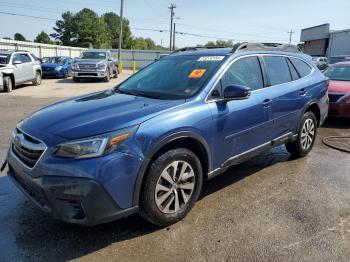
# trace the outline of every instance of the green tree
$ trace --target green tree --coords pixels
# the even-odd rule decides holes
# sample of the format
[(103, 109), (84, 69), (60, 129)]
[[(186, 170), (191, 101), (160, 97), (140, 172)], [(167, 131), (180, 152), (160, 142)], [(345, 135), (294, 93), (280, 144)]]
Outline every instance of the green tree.
[[(105, 13), (102, 17), (106, 23), (112, 40), (112, 47), (114, 48), (118, 48), (119, 46), (119, 41), (120, 21), (120, 17), (116, 14), (113, 12), (107, 12), (109, 13)], [(123, 19), (123, 46), (121, 46), (125, 49), (130, 49), (132, 46), (133, 42), (129, 22), (127, 19)]]
[(222, 40), (218, 40), (214, 42), (212, 41), (207, 42), (204, 46), (205, 47), (233, 47), (234, 45), (232, 40), (226, 40), (228, 41)]
[(54, 29), (56, 33), (50, 35), (55, 39), (60, 41), (64, 45), (78, 46), (83, 47), (106, 48), (111, 48), (111, 36), (108, 28), (106, 22), (93, 11), (89, 9), (85, 8), (75, 14), (70, 12), (66, 12), (62, 14), (62, 20), (58, 20)]
[(52, 44), (52, 42), (49, 36), (46, 32), (42, 31), (36, 36), (36, 37), (34, 41), (35, 42), (37, 43)]
[(157, 48), (157, 47), (154, 41), (151, 39), (149, 38), (137, 37), (133, 39), (133, 43), (132, 48), (136, 50), (156, 50)]
[(16, 33), (14, 36), (14, 40), (21, 41), (26, 41), (25, 37), (21, 34), (20, 33)]

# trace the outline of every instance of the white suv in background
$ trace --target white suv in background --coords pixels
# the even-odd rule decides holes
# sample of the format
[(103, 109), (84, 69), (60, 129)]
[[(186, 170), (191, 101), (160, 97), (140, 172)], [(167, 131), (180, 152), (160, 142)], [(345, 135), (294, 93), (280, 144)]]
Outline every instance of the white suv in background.
[(8, 51), (0, 50), (0, 90), (4, 90), (6, 92), (11, 92), (14, 87), (25, 82), (32, 81), (33, 85), (41, 85), (42, 74), (41, 63), (39, 59), (34, 55), (28, 52), (24, 51)]

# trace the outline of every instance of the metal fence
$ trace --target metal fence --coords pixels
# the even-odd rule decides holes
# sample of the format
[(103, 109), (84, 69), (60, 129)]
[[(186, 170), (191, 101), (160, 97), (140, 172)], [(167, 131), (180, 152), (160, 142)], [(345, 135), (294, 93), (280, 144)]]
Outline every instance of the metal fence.
[[(82, 48), (65, 46), (44, 44), (31, 42), (19, 41), (3, 39), (0, 39), (0, 49), (13, 50), (25, 50), (31, 52), (40, 58), (50, 56), (68, 56), (74, 58), (79, 57), (83, 51), (88, 49)], [(121, 59), (123, 63), (123, 67), (128, 69), (132, 68), (132, 62), (135, 61), (136, 63), (136, 68), (140, 69), (159, 58), (161, 54), (170, 54), (166, 51), (136, 50), (121, 50)], [(112, 50), (112, 53), (116, 58), (118, 50)]]

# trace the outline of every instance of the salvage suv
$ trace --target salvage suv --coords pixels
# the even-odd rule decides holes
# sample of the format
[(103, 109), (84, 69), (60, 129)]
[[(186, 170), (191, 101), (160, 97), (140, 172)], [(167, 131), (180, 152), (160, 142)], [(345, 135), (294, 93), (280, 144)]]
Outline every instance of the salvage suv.
[(89, 79), (93, 78), (98, 79), (102, 79), (108, 83), (113, 75), (116, 79), (118, 76), (118, 62), (114, 59), (113, 59), (111, 51), (107, 50), (99, 49), (94, 50), (88, 50), (83, 52), (80, 58), (75, 60), (72, 65), (73, 75), (73, 81), (78, 82), (82, 79)]
[(243, 44), (233, 48), (213, 49), (187, 48), (164, 57), (141, 70), (114, 88), (57, 103), (38, 111), (19, 123), (13, 132), (11, 144), (7, 155), (8, 173), (16, 185), (40, 207), (57, 218), (66, 222), (92, 225), (102, 223), (137, 213), (152, 223), (162, 226), (171, 224), (183, 219), (198, 199), (204, 181), (222, 173), (229, 168), (275, 146), (286, 144), (287, 151), (294, 157), (305, 157), (313, 148), (318, 128), (326, 118), (328, 110), (327, 78), (317, 69), (310, 56), (302, 54), (294, 46), (275, 44)]
[(0, 50), (0, 90), (4, 90), (6, 92), (11, 92), (14, 87), (20, 84), (31, 81), (35, 85), (40, 85), (42, 77), (42, 72), (40, 60), (34, 55), (26, 51), (12, 51)]

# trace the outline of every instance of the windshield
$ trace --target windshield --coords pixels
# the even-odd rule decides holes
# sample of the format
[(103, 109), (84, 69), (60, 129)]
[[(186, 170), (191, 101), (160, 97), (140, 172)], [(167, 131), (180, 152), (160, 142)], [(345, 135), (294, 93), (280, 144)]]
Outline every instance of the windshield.
[(81, 58), (84, 59), (105, 59), (106, 57), (106, 52), (83, 52)]
[(324, 72), (325, 76), (326, 76), (332, 80), (345, 81), (350, 81), (350, 66), (333, 66), (331, 67), (330, 67)]
[(10, 59), (10, 55), (8, 54), (0, 54), (0, 64), (8, 64)]
[(42, 63), (55, 64), (65, 64), (67, 59), (63, 57), (45, 57), (43, 58), (42, 59)]
[(116, 91), (118, 92), (163, 99), (179, 99), (189, 97), (195, 94), (200, 89), (215, 70), (221, 64), (225, 57), (221, 56), (169, 56), (159, 60), (134, 75), (117, 87)]

